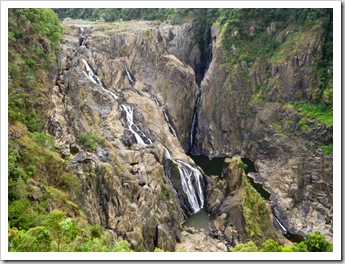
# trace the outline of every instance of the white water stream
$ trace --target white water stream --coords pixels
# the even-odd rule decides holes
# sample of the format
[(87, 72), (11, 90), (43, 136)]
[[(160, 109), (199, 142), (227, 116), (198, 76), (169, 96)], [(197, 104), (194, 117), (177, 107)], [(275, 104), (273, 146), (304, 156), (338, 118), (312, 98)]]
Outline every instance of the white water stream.
[(82, 59), (82, 60), (85, 66), (88, 78), (95, 84), (97, 84), (101, 87), (103, 91), (110, 95), (115, 99), (118, 99), (119, 97), (117, 95), (110, 91), (106, 88), (104, 86), (100, 79), (98, 77), (94, 72), (87, 61), (83, 58)]
[(170, 160), (177, 165), (181, 179), (182, 188), (187, 197), (188, 201), (193, 213), (200, 211), (200, 209), (204, 207), (204, 195), (202, 187), (203, 181), (203, 177), (200, 171), (189, 164), (183, 161), (179, 160), (174, 160), (167, 149), (165, 149), (165, 159)]
[(133, 109), (132, 107), (128, 105), (123, 104), (120, 106), (126, 113), (126, 117), (128, 128), (134, 135), (136, 140), (138, 144), (145, 145), (145, 146), (147, 145), (140, 135), (133, 129), (133, 126), (138, 130), (147, 141), (151, 144), (152, 144), (152, 141), (146, 136), (144, 132), (139, 129), (134, 123), (133, 114)]

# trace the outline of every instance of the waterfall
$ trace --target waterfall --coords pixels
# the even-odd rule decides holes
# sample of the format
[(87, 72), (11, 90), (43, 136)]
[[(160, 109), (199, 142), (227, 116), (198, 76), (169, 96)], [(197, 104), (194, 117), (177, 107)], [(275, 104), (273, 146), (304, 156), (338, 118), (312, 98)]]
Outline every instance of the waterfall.
[(85, 38), (84, 33), (84, 29), (82, 26), (80, 29), (79, 41), (79, 45), (81, 46), (84, 46)]
[[(192, 208), (194, 213), (198, 212), (204, 205), (204, 196), (201, 185), (201, 182), (203, 178), (202, 174), (198, 170), (194, 168), (190, 165), (182, 161), (177, 160), (176, 162), (178, 166), (181, 178), (181, 179), (183, 190), (186, 194), (189, 202)], [(196, 186), (193, 185), (193, 179), (196, 183)]]
[(166, 110), (158, 100), (157, 97), (151, 94), (150, 94), (152, 99), (153, 99), (157, 106), (162, 109), (163, 114), (168, 125), (171, 133), (173, 134), (173, 136), (177, 138), (177, 134), (171, 123)]
[(287, 230), (278, 219), (278, 218), (274, 216), (274, 217), (276, 221), (282, 229), (284, 232), (285, 233), (287, 233)]
[(133, 129), (134, 126), (151, 145), (152, 143), (152, 141), (146, 136), (144, 132), (139, 129), (134, 123), (133, 113), (133, 109), (131, 106), (122, 104), (124, 105), (119, 106), (125, 111), (126, 115), (126, 117), (128, 128), (133, 134), (138, 144), (143, 145), (147, 145), (140, 135)]
[[(177, 165), (178, 171), (183, 192), (185, 193), (189, 206), (191, 213), (197, 213), (200, 209), (204, 207), (204, 181), (202, 173), (197, 169), (193, 167), (189, 164), (183, 161), (179, 160), (174, 160), (166, 148), (164, 154), (166, 160), (170, 160), (173, 164)], [(168, 178), (174, 176), (168, 171)], [(173, 186), (175, 190), (177, 186)], [(185, 200), (180, 202), (185, 203)], [(165, 168), (166, 170), (169, 168)], [(172, 182), (174, 181), (169, 181)]]
[(194, 141), (196, 128), (197, 128), (198, 118), (198, 113), (200, 106), (201, 95), (201, 91), (198, 92), (200, 93), (198, 93), (194, 109), (192, 122), (190, 136), (190, 144), (189, 153), (191, 153), (193, 148)]
[(125, 68), (128, 79), (132, 86), (133, 85), (135, 84), (135, 80), (133, 80), (133, 78), (130, 73), (126, 65), (123, 63), (123, 64)]
[(107, 94), (111, 95), (114, 99), (118, 99), (119, 97), (115, 94), (110, 91), (106, 88), (98, 77), (94, 72), (88, 62), (83, 58), (82, 59), (82, 60), (85, 66), (87, 74), (89, 78), (94, 84), (98, 84)]
[(172, 126), (168, 117), (165, 109), (163, 108), (162, 110), (166, 121), (172, 134), (175, 136), (173, 137), (177, 137), (177, 136), (176, 132)]

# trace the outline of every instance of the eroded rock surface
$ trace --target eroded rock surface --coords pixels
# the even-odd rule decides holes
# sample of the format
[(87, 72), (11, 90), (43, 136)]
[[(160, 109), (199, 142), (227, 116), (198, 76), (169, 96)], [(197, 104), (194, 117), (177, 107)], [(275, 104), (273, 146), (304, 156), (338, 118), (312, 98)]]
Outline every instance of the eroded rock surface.
[[(54, 136), (64, 158), (69, 158), (76, 173), (81, 181), (82, 189), (77, 198), (87, 214), (89, 222), (101, 225), (113, 233), (114, 239), (127, 239), (135, 251), (153, 251), (155, 247), (174, 252), (176, 244), (181, 238), (181, 232), (184, 216), (173, 188), (164, 172), (163, 145), (176, 157), (189, 161), (191, 159), (185, 155), (179, 140), (186, 140), (193, 112), (185, 110), (185, 105), (193, 105), (197, 90), (194, 72), (185, 62), (198, 64), (195, 45), (190, 46), (184, 37), (186, 30), (191, 31), (191, 25), (168, 28), (144, 24), (127, 31), (109, 33), (94, 24), (79, 23), (77, 27), (71, 22), (65, 25), (66, 34), (58, 61), (57, 77), (52, 96), (54, 106), (46, 130)], [(79, 135), (98, 135), (96, 147), (86, 145), (79, 140)], [(162, 110), (171, 117), (170, 123), (176, 130), (178, 138), (173, 135)], [(126, 109), (132, 111), (131, 121), (127, 115)], [(185, 50), (177, 48), (182, 40)], [(143, 139), (143, 143), (138, 142), (137, 135)], [(195, 54), (189, 53), (193, 49)]]
[(220, 65), (227, 59), (221, 45), (223, 35), (215, 25), (211, 30), (212, 38), (212, 50), (213, 58), (209, 68), (201, 84), (201, 102), (198, 114), (198, 124), (192, 153), (203, 154), (209, 156), (216, 156), (223, 155), (231, 157), (237, 155), (253, 160), (260, 176), (263, 180), (264, 187), (272, 192), (272, 204), (274, 212), (290, 232), (304, 235), (319, 229), (331, 242), (332, 238), (333, 182), (333, 165), (332, 156), (322, 152), (322, 145), (332, 143), (333, 128), (322, 123), (307, 124), (311, 129), (303, 129), (302, 116), (288, 103), (302, 99), (308, 100), (313, 97), (313, 90), (309, 87), (318, 87), (318, 80), (313, 69), (313, 64), (322, 56), (320, 36), (315, 35), (307, 42), (303, 42), (296, 55), (286, 57), (283, 61), (272, 63), (254, 63), (250, 66), (245, 63), (239, 64), (233, 68), (227, 68)]

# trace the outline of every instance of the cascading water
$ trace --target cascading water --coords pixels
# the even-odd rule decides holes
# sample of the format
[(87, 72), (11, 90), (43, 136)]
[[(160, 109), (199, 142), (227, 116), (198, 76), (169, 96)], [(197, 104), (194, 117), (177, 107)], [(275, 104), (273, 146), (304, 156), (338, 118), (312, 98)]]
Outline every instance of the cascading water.
[[(195, 74), (196, 78), (196, 82), (199, 88), (199, 89), (195, 103), (192, 122), (191, 127), (189, 143), (190, 144), (188, 153), (198, 155), (198, 153), (192, 153), (196, 151), (193, 148), (198, 125), (198, 115), (200, 107), (201, 97), (202, 92), (201, 87), (201, 83), (209, 67), (212, 60), (212, 48), (211, 35), (209, 35), (209, 38), (206, 44), (205, 42), (201, 50), (201, 54), (200, 58), (201, 64), (196, 67)], [(210, 34), (210, 29), (208, 29), (208, 33)]]
[[(132, 107), (128, 105), (122, 104), (120, 107), (125, 111), (128, 128), (133, 134), (138, 144), (143, 145), (147, 145), (144, 140), (144, 139), (151, 144), (152, 144), (152, 141), (146, 136), (144, 132), (139, 129), (134, 123), (133, 113), (133, 109)], [(143, 138), (132, 128), (135, 127), (138, 131), (141, 135), (142, 133)]]
[(126, 73), (129, 81), (131, 84), (131, 85), (135, 85), (135, 83), (134, 76), (133, 78), (127, 67), (123, 62), (123, 64), (125, 68)]
[(82, 27), (81, 26), (80, 31), (79, 42), (80, 46), (84, 46), (85, 39), (84, 34), (84, 28)]
[(161, 108), (166, 121), (172, 134), (177, 138), (177, 134), (171, 123), (166, 111), (166, 110), (158, 100), (157, 97), (151, 94), (152, 99), (153, 99), (158, 107)]
[(118, 99), (119, 97), (115, 94), (107, 89), (102, 82), (94, 72), (88, 62), (83, 58), (82, 59), (82, 60), (85, 66), (87, 74), (89, 78), (94, 84), (98, 84), (107, 94), (111, 95), (114, 99)]
[(287, 230), (278, 219), (279, 218), (275, 217), (276, 222), (277, 222), (282, 230), (283, 230), (284, 234), (288, 233), (287, 232)]
[(169, 119), (165, 109), (163, 107), (162, 109), (163, 113), (166, 121), (168, 125), (171, 132), (174, 136), (175, 137), (177, 138), (177, 135), (175, 130), (172, 126)]
[[(181, 187), (182, 185), (182, 190), (186, 196), (187, 201), (183, 200), (180, 195), (179, 197), (180, 201), (189, 212), (193, 214), (197, 212), (204, 207), (204, 193), (205, 185), (203, 176), (201, 172), (197, 169), (193, 167), (189, 164), (183, 161), (179, 160), (174, 160), (166, 148), (164, 154), (165, 158), (165, 161), (170, 161), (177, 166), (180, 179)], [(174, 177), (170, 171), (169, 166), (165, 165), (166, 174), (168, 175), (168, 178)], [(174, 186), (174, 182), (180, 182), (170, 179), (171, 183), (176, 191), (177, 186)], [(188, 202), (188, 205), (185, 203)]]
[(192, 122), (190, 136), (190, 143), (189, 152), (191, 155), (193, 148), (194, 143), (196, 128), (197, 130), (198, 120), (198, 112), (200, 107), (201, 95), (201, 91), (198, 92), (200, 93), (198, 93), (194, 109)]
[[(203, 191), (201, 186), (202, 184), (201, 182), (203, 178), (202, 174), (198, 170), (194, 168), (190, 165), (182, 161), (177, 160), (176, 162), (178, 166), (181, 177), (183, 191), (187, 194), (188, 200), (192, 208), (194, 213), (198, 212), (204, 205), (204, 196)], [(192, 185), (194, 180), (196, 184)]]

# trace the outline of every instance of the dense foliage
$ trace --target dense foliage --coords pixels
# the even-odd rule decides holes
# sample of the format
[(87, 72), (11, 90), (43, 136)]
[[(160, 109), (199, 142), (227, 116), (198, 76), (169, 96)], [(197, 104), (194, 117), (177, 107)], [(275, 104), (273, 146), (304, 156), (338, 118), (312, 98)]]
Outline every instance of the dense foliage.
[(62, 20), (67, 17), (74, 19), (96, 20), (103, 19), (108, 22), (111, 22), (121, 20), (127, 21), (132, 20), (157, 20), (161, 22), (168, 20), (173, 23), (181, 23), (185, 22), (190, 19), (203, 13), (211, 9), (196, 9), (174, 8), (98, 8), (56, 8), (52, 9), (58, 14), (60, 20)]
[(261, 236), (264, 230), (265, 230), (270, 219), (269, 218), (270, 212), (268, 207), (265, 201), (249, 182), (248, 178), (245, 178), (244, 183), (245, 188), (243, 194), (242, 200), (243, 212), (245, 219), (245, 227), (247, 234), (251, 237), (256, 237)]
[(40, 251), (43, 252), (49, 251), (66, 252), (70, 251), (81, 252), (91, 251), (94, 252), (131, 252), (128, 242), (125, 240), (112, 244), (109, 236), (104, 232), (102, 227), (95, 225), (90, 226), (84, 221), (76, 222), (60, 211), (54, 210), (42, 220), (41, 225), (31, 228), (27, 231), (23, 230), (19, 230), (15, 227), (9, 227), (9, 251), (13, 252), (17, 251), (34, 252)]
[(251, 241), (243, 244), (241, 243), (236, 245), (230, 252), (328, 252), (332, 251), (333, 247), (332, 243), (329, 243), (317, 230), (313, 234), (309, 234), (306, 236), (306, 240), (299, 243), (294, 243), (294, 246), (286, 245), (281, 246), (279, 243), (272, 239), (269, 239), (263, 242), (260, 249)]
[(27, 127), (30, 132), (40, 132), (43, 126), (42, 119), (45, 111), (42, 111), (49, 100), (46, 96), (47, 90), (45, 87), (49, 80), (48, 74), (52, 67), (59, 49), (59, 42), (62, 37), (62, 28), (59, 23), (57, 15), (50, 9), (41, 9), (37, 8), (25, 9), (9, 9), (8, 28), (8, 61), (9, 83), (9, 119), (12, 123), (17, 120), (23, 123)]
[[(42, 132), (50, 99), (50, 91), (53, 86), (50, 76), (59, 49), (63, 31), (57, 16), (51, 9), (29, 8), (31, 9), (9, 9), (8, 27), (9, 31), (8, 41), (9, 99), (8, 190), (8, 227), (9, 251), (130, 251), (127, 241), (113, 244), (108, 236), (100, 226), (89, 224), (83, 211), (77, 205), (76, 196), (80, 193), (81, 185), (79, 178), (72, 173), (70, 161), (62, 159), (56, 149), (54, 137)], [(96, 143), (101, 140), (97, 137), (91, 137), (92, 141), (85, 141), (86, 147), (93, 148)]]
[[(315, 9), (311, 8), (293, 9), (285, 9), (281, 8), (269, 9), (242, 9), (220, 9), (217, 14), (217, 21), (223, 30), (224, 36), (222, 44), (227, 56), (227, 60), (225, 66), (231, 72), (241, 69), (238, 66), (244, 63), (250, 68), (255, 64), (261, 63), (265, 65), (285, 63), (294, 60), (296, 56), (304, 53), (309, 49), (321, 49), (320, 53), (315, 53), (317, 57), (314, 58), (312, 67), (315, 75), (314, 85), (305, 92), (297, 91), (296, 96), (299, 103), (293, 105), (298, 106), (297, 110), (302, 108), (319, 109), (327, 113), (327, 117), (321, 114), (317, 116), (317, 120), (328, 126), (332, 124), (333, 88), (332, 74), (333, 68), (333, 13), (332, 9)], [(265, 87), (260, 87), (264, 84), (259, 84), (256, 91), (257, 94), (261, 94)], [(311, 44), (314, 39), (318, 39), (317, 44)], [(306, 115), (306, 119), (310, 120), (310, 116)], [(270, 87), (266, 87), (266, 91), (269, 91)], [(310, 46), (308, 45), (318, 45), (318, 47)]]

